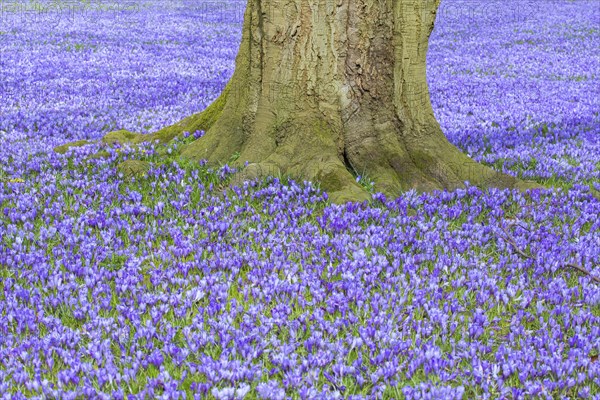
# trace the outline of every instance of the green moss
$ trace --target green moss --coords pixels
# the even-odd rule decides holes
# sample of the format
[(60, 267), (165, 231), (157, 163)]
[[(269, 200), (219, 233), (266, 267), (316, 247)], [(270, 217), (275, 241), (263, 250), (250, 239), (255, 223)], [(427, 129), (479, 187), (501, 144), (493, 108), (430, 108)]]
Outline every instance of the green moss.
[(105, 150), (101, 150), (95, 154), (91, 155), (86, 159), (88, 160), (104, 158), (108, 158), (110, 157), (110, 153), (109, 153)]
[(128, 143), (138, 143), (143, 140), (140, 137), (144, 135), (124, 130), (118, 130), (110, 132), (103, 137), (102, 140), (103, 143), (112, 144), (118, 143), (122, 145)]
[(216, 121), (221, 115), (226, 103), (230, 89), (229, 82), (221, 94), (221, 95), (202, 112), (192, 115), (173, 125), (164, 128), (154, 133), (143, 139), (143, 141), (152, 141), (159, 140), (160, 143), (167, 143), (177, 137), (181, 137), (185, 131), (193, 133), (199, 130), (207, 131)]
[(133, 177), (138, 178), (145, 176), (149, 170), (151, 165), (149, 162), (137, 160), (127, 160), (122, 162), (117, 165), (117, 170), (123, 174), (125, 178), (129, 178)]
[(318, 172), (317, 178), (322, 187), (326, 190), (334, 192), (339, 191), (344, 189), (348, 182), (348, 178), (343, 176), (340, 170), (336, 170), (330, 171), (322, 170)]
[(153, 142), (157, 141), (161, 144), (166, 144), (178, 137), (182, 137), (185, 131), (192, 133), (199, 130), (208, 130), (212, 125), (220, 116), (225, 105), (229, 90), (229, 83), (219, 98), (210, 105), (202, 112), (192, 115), (177, 123), (150, 134), (141, 134), (122, 129), (110, 132), (103, 137), (101, 141), (107, 144), (118, 144), (122, 145), (127, 144), (139, 144), (145, 142)]
[(189, 121), (190, 130), (187, 131), (192, 132), (198, 130), (208, 130), (216, 121), (221, 115), (227, 101), (230, 90), (230, 84), (228, 83), (219, 97), (201, 113), (195, 115), (193, 119)]
[(356, 202), (371, 201), (371, 196), (364, 190), (358, 187), (351, 186), (347, 186), (341, 190), (333, 192), (328, 191), (329, 201), (335, 204), (343, 204), (349, 202)]
[(418, 168), (422, 170), (427, 170), (428, 167), (436, 163), (436, 159), (432, 156), (423, 152), (420, 152), (416, 151), (409, 154), (413, 162), (416, 166)]
[(93, 143), (87, 140), (80, 140), (78, 141), (72, 142), (61, 145), (54, 148), (53, 150), (57, 153), (61, 154), (65, 154), (70, 148), (76, 147), (80, 147)]

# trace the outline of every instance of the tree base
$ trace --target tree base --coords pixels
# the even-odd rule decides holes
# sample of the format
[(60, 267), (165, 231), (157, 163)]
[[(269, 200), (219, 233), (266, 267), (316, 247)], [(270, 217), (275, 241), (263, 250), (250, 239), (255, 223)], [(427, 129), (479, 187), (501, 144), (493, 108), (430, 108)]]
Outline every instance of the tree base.
[[(236, 153), (241, 155), (231, 165), (240, 170), (231, 181), (231, 185), (240, 185), (244, 180), (272, 176), (288, 176), (299, 181), (308, 180), (319, 184), (322, 190), (326, 191), (331, 202), (336, 203), (371, 201), (371, 194), (357, 183), (357, 175), (374, 182), (373, 192), (381, 192), (389, 198), (397, 197), (401, 192), (413, 189), (420, 193), (438, 190), (453, 190), (465, 187), (465, 181), (482, 189), (490, 188), (527, 190), (545, 188), (536, 182), (523, 180), (498, 172), (471, 159), (444, 139), (436, 141), (437, 146), (414, 145), (410, 146), (386, 143), (380, 140), (361, 144), (361, 150), (354, 154), (340, 155), (338, 149), (330, 139), (333, 134), (325, 124), (308, 116), (298, 120), (289, 120), (285, 123), (271, 128), (273, 133), (285, 139), (274, 146), (251, 146), (228, 135), (224, 135), (222, 130), (211, 129), (218, 120), (215, 110), (220, 105), (218, 100), (206, 110), (152, 134), (140, 134), (122, 130), (108, 133), (101, 142), (134, 145), (150, 141), (168, 145), (175, 137), (183, 138), (183, 132), (207, 131), (206, 135), (184, 146), (181, 150), (180, 157), (188, 161), (208, 160), (209, 165), (219, 166), (225, 164)], [(291, 135), (289, 131), (303, 130), (304, 134)]]

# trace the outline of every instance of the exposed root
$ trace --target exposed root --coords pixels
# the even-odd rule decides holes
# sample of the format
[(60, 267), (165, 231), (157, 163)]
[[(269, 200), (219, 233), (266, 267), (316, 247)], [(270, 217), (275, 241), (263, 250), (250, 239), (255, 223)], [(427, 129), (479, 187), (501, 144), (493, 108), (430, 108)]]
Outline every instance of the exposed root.
[(252, 163), (240, 169), (230, 182), (230, 186), (240, 186), (245, 180), (262, 179), (270, 176), (279, 178), (288, 177), (299, 182), (310, 181), (319, 184), (321, 189), (326, 191), (330, 200), (335, 203), (356, 202), (369, 201), (371, 197), (367, 191), (358, 185), (354, 177), (336, 157), (316, 157), (308, 162), (296, 162), (292, 159), (284, 163), (278, 153), (270, 155), (264, 162)]
[(71, 148), (84, 146), (91, 143), (92, 142), (90, 142), (86, 140), (79, 140), (62, 145), (54, 147), (53, 151), (57, 152), (55, 153), (64, 154)]
[(151, 166), (149, 162), (138, 160), (126, 160), (117, 165), (117, 170), (123, 174), (124, 178), (128, 179), (133, 177), (137, 178), (141, 178), (146, 176)]
[(542, 189), (543, 186), (532, 181), (525, 181), (507, 174), (497, 171), (492, 168), (476, 162), (446, 140), (437, 138), (435, 145), (425, 146), (409, 146), (409, 152), (416, 165), (428, 176), (434, 179), (440, 185), (441, 189), (452, 190), (464, 187), (464, 182), (468, 182), (472, 185), (485, 189), (489, 188), (526, 190), (531, 189)]

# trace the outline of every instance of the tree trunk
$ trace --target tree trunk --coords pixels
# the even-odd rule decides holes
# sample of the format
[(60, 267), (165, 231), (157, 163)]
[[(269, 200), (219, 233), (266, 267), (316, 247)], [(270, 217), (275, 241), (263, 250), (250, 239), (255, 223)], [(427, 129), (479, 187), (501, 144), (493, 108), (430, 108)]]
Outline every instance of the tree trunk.
[(443, 134), (432, 110), (426, 78), (426, 53), (440, 0), (249, 0), (244, 16), (243, 33), (234, 74), (220, 97), (204, 111), (150, 136), (170, 138), (187, 130), (204, 129), (207, 134), (182, 148), (181, 157), (193, 160), (205, 159), (214, 164), (228, 162), (234, 153), (240, 154), (236, 164), (251, 163), (241, 174), (246, 178), (280, 173), (318, 182), (334, 202), (369, 199), (369, 195), (356, 181), (355, 175), (365, 176), (375, 182), (375, 190), (392, 197), (412, 188), (421, 191), (462, 188), (465, 180), (480, 187), (525, 188), (536, 186), (498, 172), (475, 162), (452, 145)]

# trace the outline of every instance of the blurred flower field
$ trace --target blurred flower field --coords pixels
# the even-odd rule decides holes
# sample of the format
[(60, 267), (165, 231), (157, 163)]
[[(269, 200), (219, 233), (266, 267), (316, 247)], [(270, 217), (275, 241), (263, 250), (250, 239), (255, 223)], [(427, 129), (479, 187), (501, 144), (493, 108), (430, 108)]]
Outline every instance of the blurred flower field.
[[(600, 203), (588, 188), (600, 189), (600, 7), (595, 0), (476, 2), (443, 0), (430, 44), (427, 69), (432, 101), (437, 118), (450, 140), (477, 160), (514, 175), (538, 181), (550, 189), (525, 193), (474, 188), (420, 195), (409, 191), (393, 201), (375, 193), (373, 204), (331, 205), (316, 184), (280, 177), (241, 183), (233, 191), (223, 192), (234, 171), (176, 162), (179, 145), (203, 134), (196, 131), (165, 148), (104, 148), (107, 158), (93, 158), (102, 146), (94, 143), (58, 154), (52, 148), (74, 140), (94, 140), (117, 128), (149, 133), (205, 108), (222, 91), (233, 70), (240, 37), (244, 2), (219, 2), (213, 9), (202, 2), (145, 0), (118, 7), (83, 4), (80, 8), (37, 14), (1, 8), (0, 35), (0, 398), (213, 399), (517, 399), (600, 398)], [(145, 179), (131, 179), (116, 169), (119, 162), (144, 159), (153, 163)]]

